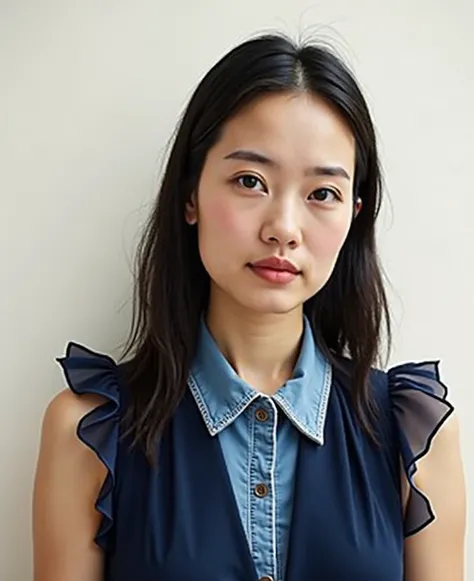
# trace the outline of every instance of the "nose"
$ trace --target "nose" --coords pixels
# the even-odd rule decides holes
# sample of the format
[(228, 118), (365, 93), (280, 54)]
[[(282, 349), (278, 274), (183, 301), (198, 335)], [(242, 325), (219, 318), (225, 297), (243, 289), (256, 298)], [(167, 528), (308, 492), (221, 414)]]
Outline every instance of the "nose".
[(266, 243), (294, 249), (301, 245), (302, 237), (301, 228), (299, 224), (298, 212), (294, 203), (290, 202), (284, 203), (274, 203), (267, 216), (262, 227), (261, 234), (262, 240)]

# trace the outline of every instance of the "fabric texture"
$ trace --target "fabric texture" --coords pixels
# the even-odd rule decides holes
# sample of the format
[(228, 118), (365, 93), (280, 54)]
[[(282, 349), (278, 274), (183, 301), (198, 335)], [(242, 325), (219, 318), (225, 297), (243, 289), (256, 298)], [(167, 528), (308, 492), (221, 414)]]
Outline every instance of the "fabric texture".
[[(271, 397), (261, 394), (242, 380), (223, 356), (202, 319), (197, 350), (190, 373), (189, 385), (210, 435), (219, 438), (241, 519), (258, 576), (270, 575), (276, 579), (284, 579), (293, 503), (294, 483), (298, 452), (299, 432), (316, 443), (323, 444), (324, 428), (332, 374), (332, 368), (315, 343), (309, 322), (305, 317), (302, 344), (292, 377)], [(264, 497), (256, 494), (257, 487), (263, 484)]]
[[(103, 395), (105, 403), (92, 411), (78, 425), (77, 436), (94, 451), (107, 468), (107, 476), (96, 503), (97, 510), (104, 516), (95, 539), (106, 554), (106, 581), (160, 580), (169, 581), (257, 580), (262, 573), (281, 581), (298, 581), (302, 578), (316, 578), (327, 581), (401, 581), (403, 577), (403, 537), (421, 530), (435, 518), (429, 498), (413, 484), (417, 463), (428, 451), (433, 437), (453, 410), (446, 398), (446, 388), (440, 380), (437, 362), (403, 364), (385, 372), (374, 370), (371, 377), (373, 393), (382, 411), (377, 428), (381, 449), (373, 445), (360, 427), (350, 400), (347, 377), (333, 369), (324, 422), (324, 442), (319, 442), (296, 428), (297, 448), (293, 482), (285, 484), (294, 488), (291, 522), (287, 532), (286, 572), (272, 570), (273, 559), (262, 559), (261, 564), (270, 568), (267, 573), (257, 569), (242, 519), (225, 453), (219, 437), (212, 436), (191, 390), (177, 410), (159, 445), (160, 465), (158, 470), (150, 466), (141, 452), (129, 449), (127, 439), (120, 439), (120, 419), (123, 414), (123, 371), (111, 358), (71, 342), (64, 357), (59, 359), (70, 388), (78, 395), (90, 393)], [(404, 523), (401, 514), (399, 471), (400, 456), (412, 489)], [(321, 383), (315, 382), (315, 390), (321, 390)]]

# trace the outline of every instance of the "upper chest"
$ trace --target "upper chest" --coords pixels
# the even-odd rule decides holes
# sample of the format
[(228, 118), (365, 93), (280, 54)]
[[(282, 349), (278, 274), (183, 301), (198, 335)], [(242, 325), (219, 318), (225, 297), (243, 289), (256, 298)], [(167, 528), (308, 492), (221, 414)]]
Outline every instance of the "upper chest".
[[(139, 456), (123, 452), (116, 490), (116, 511), (115, 552), (108, 563), (114, 571), (114, 581), (126, 581), (125, 570), (140, 570), (140, 579), (206, 580), (221, 579), (250, 581), (256, 577), (223, 452), (222, 442), (210, 436), (192, 402), (188, 402), (179, 412), (162, 442), (158, 470), (150, 469)], [(403, 544), (400, 494), (396, 476), (397, 466), (389, 454), (372, 446), (360, 433), (357, 423), (337, 396), (328, 409), (325, 446), (320, 446), (297, 434), (294, 463), (294, 503), (291, 518), (286, 579), (292, 581), (304, 577), (332, 581), (400, 581), (402, 577), (402, 548)], [(270, 449), (278, 439), (270, 423), (263, 422), (255, 418), (255, 428), (270, 437), (262, 454), (271, 453)], [(252, 450), (251, 444), (243, 437), (242, 444)], [(241, 465), (253, 469), (247, 458)]]

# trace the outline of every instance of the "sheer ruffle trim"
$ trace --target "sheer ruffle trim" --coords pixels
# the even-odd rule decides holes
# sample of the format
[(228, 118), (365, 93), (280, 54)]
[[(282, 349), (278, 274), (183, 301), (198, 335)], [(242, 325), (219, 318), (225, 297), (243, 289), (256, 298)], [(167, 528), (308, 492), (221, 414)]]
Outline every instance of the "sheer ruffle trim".
[(453, 406), (447, 401), (447, 387), (440, 381), (439, 362), (409, 363), (397, 366), (389, 370), (388, 375), (389, 389), (394, 414), (399, 434), (401, 458), (411, 490), (405, 514), (405, 536), (413, 535), (423, 529), (435, 519), (435, 515), (430, 500), (415, 484), (415, 474), (417, 470), (417, 462), (429, 452), (433, 439), (444, 423), (454, 410)]
[(69, 388), (77, 395), (94, 394), (104, 397), (105, 402), (84, 416), (79, 423), (77, 429), (78, 438), (87, 446), (94, 451), (107, 470), (107, 475), (97, 499), (95, 506), (102, 516), (101, 524), (95, 538), (95, 542), (103, 548), (107, 548), (109, 544), (109, 532), (113, 523), (113, 492), (115, 480), (115, 469), (119, 431), (119, 411), (120, 405), (118, 371), (116, 363), (108, 356), (94, 352), (78, 344), (72, 342), (67, 345), (66, 356), (56, 359), (63, 369)]

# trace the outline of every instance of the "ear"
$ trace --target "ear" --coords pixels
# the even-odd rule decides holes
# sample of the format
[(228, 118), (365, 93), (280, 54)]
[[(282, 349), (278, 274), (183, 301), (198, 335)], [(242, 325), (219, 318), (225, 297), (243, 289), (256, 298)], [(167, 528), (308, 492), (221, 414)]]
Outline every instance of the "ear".
[(189, 200), (186, 204), (185, 209), (185, 220), (189, 225), (193, 225), (197, 223), (197, 201), (195, 192), (193, 192)]
[(360, 212), (362, 208), (363, 203), (361, 198), (359, 197), (358, 197), (355, 202), (354, 207), (354, 218), (356, 218)]

